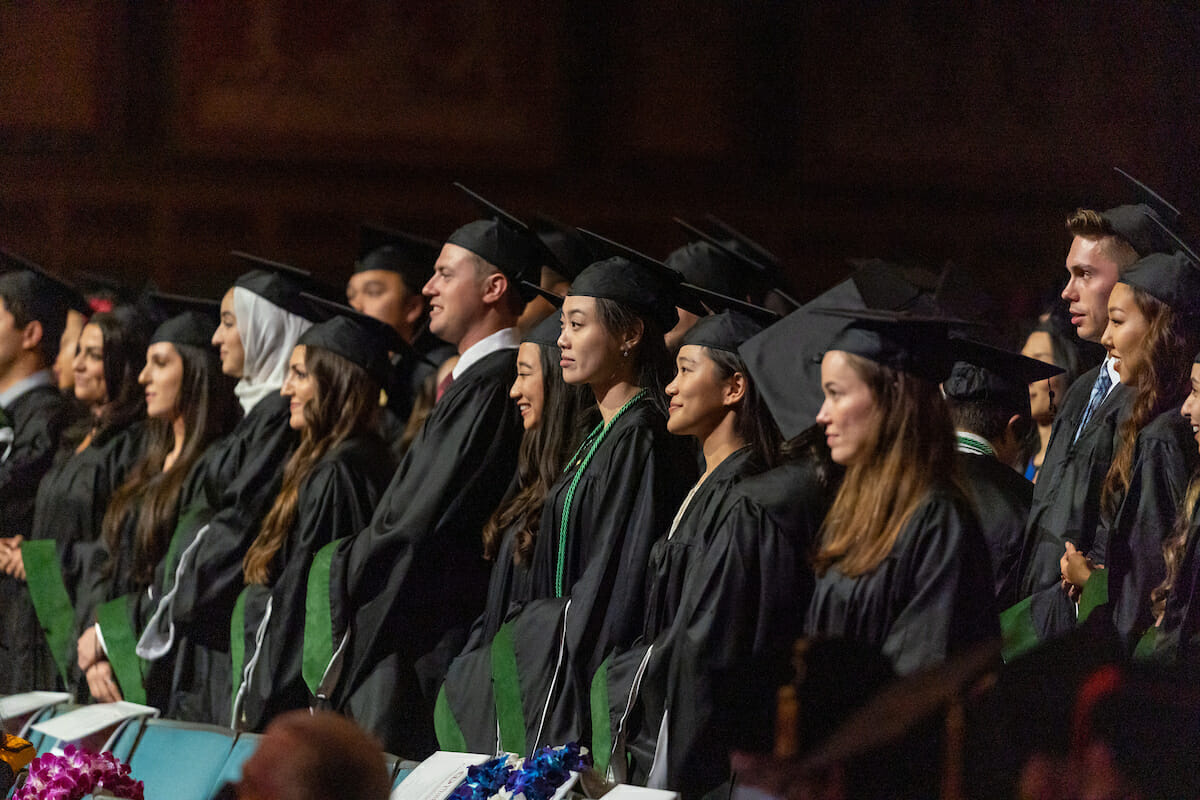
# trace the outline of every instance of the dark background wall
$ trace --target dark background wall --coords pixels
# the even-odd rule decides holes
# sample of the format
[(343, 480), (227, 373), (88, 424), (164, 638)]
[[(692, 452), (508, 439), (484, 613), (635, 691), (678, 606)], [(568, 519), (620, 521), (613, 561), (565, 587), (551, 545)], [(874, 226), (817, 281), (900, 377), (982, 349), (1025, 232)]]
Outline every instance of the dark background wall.
[(358, 222), (368, 218), (440, 238), (473, 216), (473, 209), (449, 184), (458, 179), (521, 214), (538, 211), (612, 235), (662, 257), (685, 240), (669, 219), (716, 213), (783, 257), (801, 297), (840, 279), (850, 255), (920, 260), (936, 269), (948, 259), (1016, 312), (1031, 313), (1037, 292), (1059, 282), (1067, 243), (1061, 219), (1077, 205), (1106, 206), (1132, 198), (1110, 169), (1122, 165), (1188, 211), (1200, 210), (1195, 132), (1200, 114), (1200, 10), (1192, 3), (824, 3), (734, 2), (624, 4), (543, 0), (307, 3), (296, 0), (185, 3), (15, 2), (0, 4), (0, 242), (64, 273), (109, 272), (130, 280), (151, 277), (167, 290), (219, 292), (237, 269), (226, 253), (235, 247), (293, 263), (341, 282), (355, 255)]

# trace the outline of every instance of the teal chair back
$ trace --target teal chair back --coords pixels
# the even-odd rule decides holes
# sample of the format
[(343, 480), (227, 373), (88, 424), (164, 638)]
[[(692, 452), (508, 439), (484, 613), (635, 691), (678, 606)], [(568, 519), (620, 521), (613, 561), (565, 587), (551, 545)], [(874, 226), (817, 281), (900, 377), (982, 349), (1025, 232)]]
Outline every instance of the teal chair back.
[(240, 781), (242, 774), (242, 767), (244, 763), (257, 748), (263, 734), (245, 732), (238, 735), (207, 796), (212, 798), (223, 785)]
[(224, 727), (167, 720), (152, 719), (146, 722), (128, 761), (133, 779), (143, 781), (145, 785), (145, 800), (208, 800), (235, 744), (235, 732)]

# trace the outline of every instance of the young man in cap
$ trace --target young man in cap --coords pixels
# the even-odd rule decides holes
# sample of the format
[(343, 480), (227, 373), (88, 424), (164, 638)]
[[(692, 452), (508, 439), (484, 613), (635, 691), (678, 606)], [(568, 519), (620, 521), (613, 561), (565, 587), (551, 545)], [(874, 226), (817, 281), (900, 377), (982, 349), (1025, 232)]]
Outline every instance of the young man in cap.
[(957, 464), (976, 505), (990, 554), (998, 606), (1003, 610), (1017, 600), (1016, 591), (1020, 578), (1017, 568), (1034, 487), (1017, 469), (1024, 442), (1037, 433), (1030, 406), (1029, 385), (1062, 372), (1059, 367), (962, 338), (956, 341), (959, 358), (943, 386), (956, 430)]
[[(29, 535), (33, 520), (34, 502), (39, 483), (52, 464), (62, 432), (71, 418), (70, 403), (59, 391), (50, 367), (55, 361), (69, 306), (83, 303), (74, 290), (19, 257), (0, 252), (4, 262), (15, 269), (0, 276), (0, 560)], [(21, 614), (5, 614), (5, 622), (0, 624), (0, 694), (16, 691), (21, 671), (13, 667), (19, 654), (8, 651), (12, 644), (25, 639), (7, 628), (8, 623), (28, 619)], [(0, 574), (0, 608), (14, 609), (17, 594), (24, 592), (24, 586), (13, 577)]]
[(454, 232), (443, 247), (424, 293), (430, 302), (430, 332), (456, 346), (459, 359), (421, 431), (398, 468), (369, 525), (360, 535), (336, 543), (317, 557), (310, 580), (310, 603), (329, 604), (331, 619), (308, 618), (305, 640), (305, 677), (313, 693), (381, 737), (389, 751), (418, 757), (433, 750), (432, 699), (445, 666), (462, 645), (468, 627), (484, 606), (489, 564), (482, 558), (479, 531), (499, 503), (514, 474), (522, 425), (508, 392), (516, 373), (517, 321), (526, 301), (518, 286), (542, 264), (530, 231), (494, 218), (471, 223)]
[(346, 287), (347, 303), (357, 311), (392, 326), (405, 346), (392, 354), (392, 370), (384, 389), (387, 400), (381, 419), (381, 430), (397, 461), (402, 457), (413, 436), (409, 428), (421, 420), (411, 420), (415, 408), (423, 409), (417, 414), (426, 413), (434, 395), (438, 367), (455, 354), (455, 347), (432, 334), (428, 325), (428, 302), (421, 291), (431, 276), (442, 246), (434, 241), (402, 232), (364, 225), (362, 231), (361, 253)]
[[(1100, 490), (1114, 453), (1118, 418), (1129, 403), (1129, 388), (1122, 385), (1109, 357), (1102, 364), (1080, 377), (1067, 392), (1055, 421), (1033, 498), (1021, 561), (1022, 578), (1018, 596), (1033, 597), (1031, 610), (1034, 627), (1042, 637), (1073, 627), (1076, 610), (1064, 591), (1055, 589), (1061, 580), (1059, 561), (1068, 540), (1084, 553), (1092, 547), (1100, 519)], [(1108, 297), (1121, 272), (1146, 255), (1173, 249), (1151, 216), (1157, 213), (1145, 205), (1122, 206), (1102, 212), (1078, 210), (1065, 223), (1073, 238), (1065, 263), (1070, 277), (1062, 293), (1079, 338), (1098, 343), (1108, 322)]]

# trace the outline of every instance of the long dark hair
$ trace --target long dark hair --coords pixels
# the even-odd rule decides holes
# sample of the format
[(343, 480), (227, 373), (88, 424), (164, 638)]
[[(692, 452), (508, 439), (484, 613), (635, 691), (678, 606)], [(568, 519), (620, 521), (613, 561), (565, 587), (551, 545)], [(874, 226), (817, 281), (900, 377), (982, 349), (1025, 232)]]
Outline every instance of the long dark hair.
[(99, 438), (105, 429), (120, 429), (145, 415), (144, 392), (137, 379), (145, 363), (150, 332), (150, 321), (140, 309), (129, 305), (120, 305), (107, 312), (97, 312), (86, 323), (96, 325), (102, 333), (104, 346), (103, 364), (109, 403), (101, 415), (95, 438)]
[(729, 351), (703, 347), (704, 351), (717, 368), (718, 380), (726, 380), (736, 373), (742, 374), (745, 379), (746, 390), (737, 412), (735, 434), (752, 448), (758, 462), (765, 468), (770, 468), (778, 464), (782, 438), (781, 434), (756, 387), (745, 364), (737, 354)]
[(121, 531), (127, 517), (136, 515), (133, 554), (133, 580), (140, 585), (148, 585), (153, 581), (155, 568), (166, 552), (176, 519), (182, 486), (191, 468), (209, 444), (230, 430), (236, 422), (238, 409), (233, 393), (233, 380), (222, 374), (218, 357), (211, 349), (179, 344), (173, 344), (182, 361), (182, 377), (178, 403), (184, 422), (186, 439), (178, 457), (169, 469), (164, 469), (166, 457), (175, 448), (173, 419), (150, 419), (147, 423), (147, 441), (143, 456), (132, 469), (124, 484), (113, 493), (102, 523), (102, 536), (112, 554), (120, 550)]
[(518, 522), (520, 527), (513, 541), (514, 561), (519, 564), (527, 563), (532, 554), (545, 498), (550, 487), (557, 481), (578, 443), (580, 430), (588, 426), (589, 411), (594, 408), (594, 401), (589, 387), (568, 385), (563, 381), (558, 348), (539, 343), (538, 347), (544, 395), (543, 408), (540, 425), (524, 434), (519, 452), (517, 475), (519, 492), (493, 514), (484, 527), (482, 534), (484, 557), (490, 560), (497, 556), (505, 530)]
[(73, 449), (90, 433), (92, 446), (103, 444), (109, 437), (145, 415), (144, 392), (137, 379), (144, 365), (150, 332), (150, 321), (139, 308), (129, 305), (120, 305), (107, 312), (96, 312), (84, 325), (96, 325), (101, 332), (103, 345), (103, 368), (108, 400), (99, 417), (88, 413), (63, 434), (63, 448)]
[(657, 323), (616, 301), (595, 297), (597, 317), (601, 325), (611, 334), (618, 335), (636, 330), (640, 322), (643, 331), (638, 345), (630, 352), (634, 362), (637, 385), (646, 390), (648, 399), (665, 415), (667, 411), (665, 388), (673, 374), (673, 362), (664, 340), (665, 333)]
[(267, 584), (272, 578), (271, 563), (295, 524), (300, 487), (322, 457), (342, 442), (374, 428), (379, 409), (380, 386), (362, 367), (324, 348), (310, 345), (305, 348), (305, 366), (316, 386), (313, 399), (304, 406), (305, 426), (302, 431), (300, 444), (287, 462), (280, 492), (243, 560), (245, 583)]
[(1144, 340), (1145, 356), (1132, 384), (1134, 395), (1128, 416), (1119, 428), (1121, 444), (1105, 477), (1101, 495), (1101, 507), (1113, 513), (1129, 486), (1138, 435), (1142, 428), (1156, 417), (1181, 404), (1190, 390), (1191, 365), (1200, 342), (1200, 334), (1194, 321), (1188, 321), (1173, 312), (1171, 308), (1139, 287), (1130, 286), (1135, 304), (1148, 323), (1148, 330)]

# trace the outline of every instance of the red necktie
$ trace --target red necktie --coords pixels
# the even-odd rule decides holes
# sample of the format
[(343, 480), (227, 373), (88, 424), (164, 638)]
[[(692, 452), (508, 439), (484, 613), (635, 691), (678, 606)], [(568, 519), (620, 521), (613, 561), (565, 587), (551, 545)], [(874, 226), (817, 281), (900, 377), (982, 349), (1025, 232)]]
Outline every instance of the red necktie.
[(440, 400), (453, 382), (454, 379), (452, 371), (446, 375), (438, 385), (437, 389), (435, 402)]

